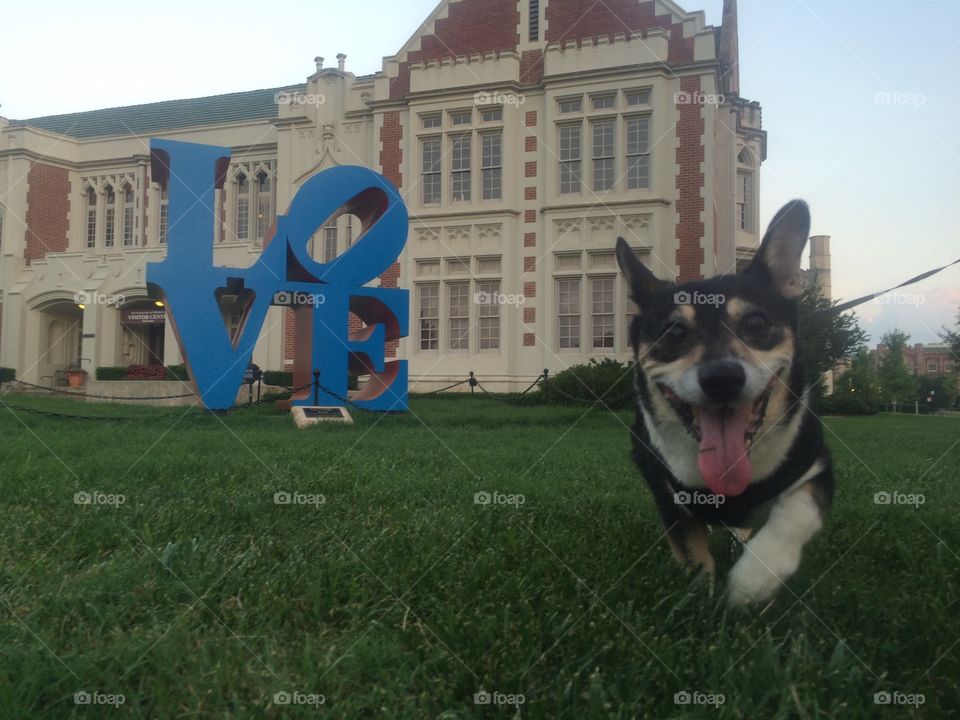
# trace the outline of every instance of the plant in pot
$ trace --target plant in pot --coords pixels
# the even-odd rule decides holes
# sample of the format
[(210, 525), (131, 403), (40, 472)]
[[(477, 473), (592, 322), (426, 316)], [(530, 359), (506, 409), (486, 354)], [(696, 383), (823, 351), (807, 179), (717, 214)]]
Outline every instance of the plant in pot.
[(84, 386), (88, 373), (75, 363), (69, 367), (66, 372), (66, 376), (68, 381), (69, 387), (74, 388), (79, 388)]

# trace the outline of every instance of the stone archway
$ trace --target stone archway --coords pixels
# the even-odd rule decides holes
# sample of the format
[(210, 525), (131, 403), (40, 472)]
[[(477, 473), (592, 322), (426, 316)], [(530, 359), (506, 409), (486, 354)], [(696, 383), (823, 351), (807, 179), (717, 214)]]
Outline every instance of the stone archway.
[(120, 331), (120, 353), (121, 365), (163, 365), (165, 334), (165, 310), (152, 300), (146, 299), (131, 302), (123, 306), (119, 311)]
[(80, 366), (82, 359), (81, 347), (83, 318), (83, 311), (73, 302), (62, 300), (48, 303), (39, 308), (40, 331), (39, 335), (40, 345), (37, 358), (37, 373), (41, 384), (54, 384), (66, 382), (62, 372), (73, 366)]

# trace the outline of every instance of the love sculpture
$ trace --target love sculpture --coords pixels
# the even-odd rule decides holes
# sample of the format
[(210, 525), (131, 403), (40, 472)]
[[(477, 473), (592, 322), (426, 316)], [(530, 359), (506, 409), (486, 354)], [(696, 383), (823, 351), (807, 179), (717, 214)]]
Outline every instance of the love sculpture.
[[(408, 335), (409, 290), (363, 287), (390, 267), (405, 245), (408, 226), (407, 208), (393, 186), (382, 176), (366, 168), (345, 165), (320, 172), (304, 182), (290, 204), (286, 215), (278, 215), (272, 233), (258, 261), (248, 268), (217, 267), (213, 265), (214, 190), (223, 188), (230, 157), (229, 148), (151, 139), (151, 177), (168, 191), (168, 234), (166, 259), (147, 265), (146, 278), (150, 293), (163, 301), (198, 395), (206, 408), (218, 411), (232, 407), (271, 304), (292, 307), (295, 319), (294, 387), (311, 384), (314, 370), (320, 370), (319, 405), (343, 407), (350, 375), (369, 374), (369, 380), (350, 402), (369, 410), (406, 410), (408, 371), (406, 360), (385, 361), (385, 344)], [(354, 244), (330, 263), (318, 263), (310, 255), (307, 242), (325, 222), (347, 212), (360, 218), (361, 232)], [(232, 338), (222, 317), (219, 299), (226, 292), (246, 302), (239, 328)], [(293, 394), (292, 405), (314, 405), (312, 388)], [(352, 312), (366, 327), (350, 334), (349, 320)]]

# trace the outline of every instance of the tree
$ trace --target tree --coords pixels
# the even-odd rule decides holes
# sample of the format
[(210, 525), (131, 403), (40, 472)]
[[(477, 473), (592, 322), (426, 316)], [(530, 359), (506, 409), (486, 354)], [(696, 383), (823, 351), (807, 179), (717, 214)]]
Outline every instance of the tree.
[(926, 406), (931, 413), (951, 406), (955, 392), (955, 387), (951, 376), (936, 376), (919, 379), (919, 397), (921, 406)]
[[(805, 288), (799, 301), (799, 342), (800, 352), (811, 379), (818, 379), (825, 373), (831, 370), (840, 362), (850, 359), (854, 352), (867, 341), (868, 335), (860, 326), (855, 313), (832, 313), (828, 311), (838, 303), (822, 296), (819, 283), (815, 281)], [(816, 387), (819, 394), (823, 393), (823, 383), (818, 383)]]
[(960, 311), (958, 311), (957, 322), (957, 329), (951, 330), (945, 328), (941, 336), (945, 343), (949, 345), (955, 366), (960, 366)]
[(880, 400), (879, 386), (874, 366), (874, 359), (866, 346), (861, 346), (852, 356), (849, 369), (838, 378), (835, 385), (834, 396), (855, 398), (875, 408), (879, 406)]
[(884, 402), (905, 402), (917, 399), (918, 385), (916, 378), (907, 369), (904, 359), (904, 351), (910, 336), (897, 328), (884, 334), (881, 340), (881, 345), (886, 351), (879, 360), (878, 377), (881, 397)]

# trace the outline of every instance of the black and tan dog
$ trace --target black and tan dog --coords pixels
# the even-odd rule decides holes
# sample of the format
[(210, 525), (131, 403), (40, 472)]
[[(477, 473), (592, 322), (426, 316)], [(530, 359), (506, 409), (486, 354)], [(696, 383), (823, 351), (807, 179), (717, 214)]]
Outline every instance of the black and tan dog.
[(617, 243), (617, 256), (639, 310), (629, 330), (636, 361), (637, 419), (633, 428), (634, 458), (653, 494), (673, 551), (682, 563), (714, 573), (714, 561), (708, 546), (708, 525), (723, 525), (744, 539), (752, 535), (727, 579), (728, 598), (736, 605), (767, 600), (797, 570), (803, 547), (821, 527), (834, 493), (831, 463), (818, 418), (809, 407), (811, 390), (802, 368), (797, 345), (798, 300), (801, 293), (800, 262), (811, 224), (806, 203), (794, 200), (776, 214), (753, 261), (740, 273), (679, 284), (658, 280), (639, 260), (622, 238)]

